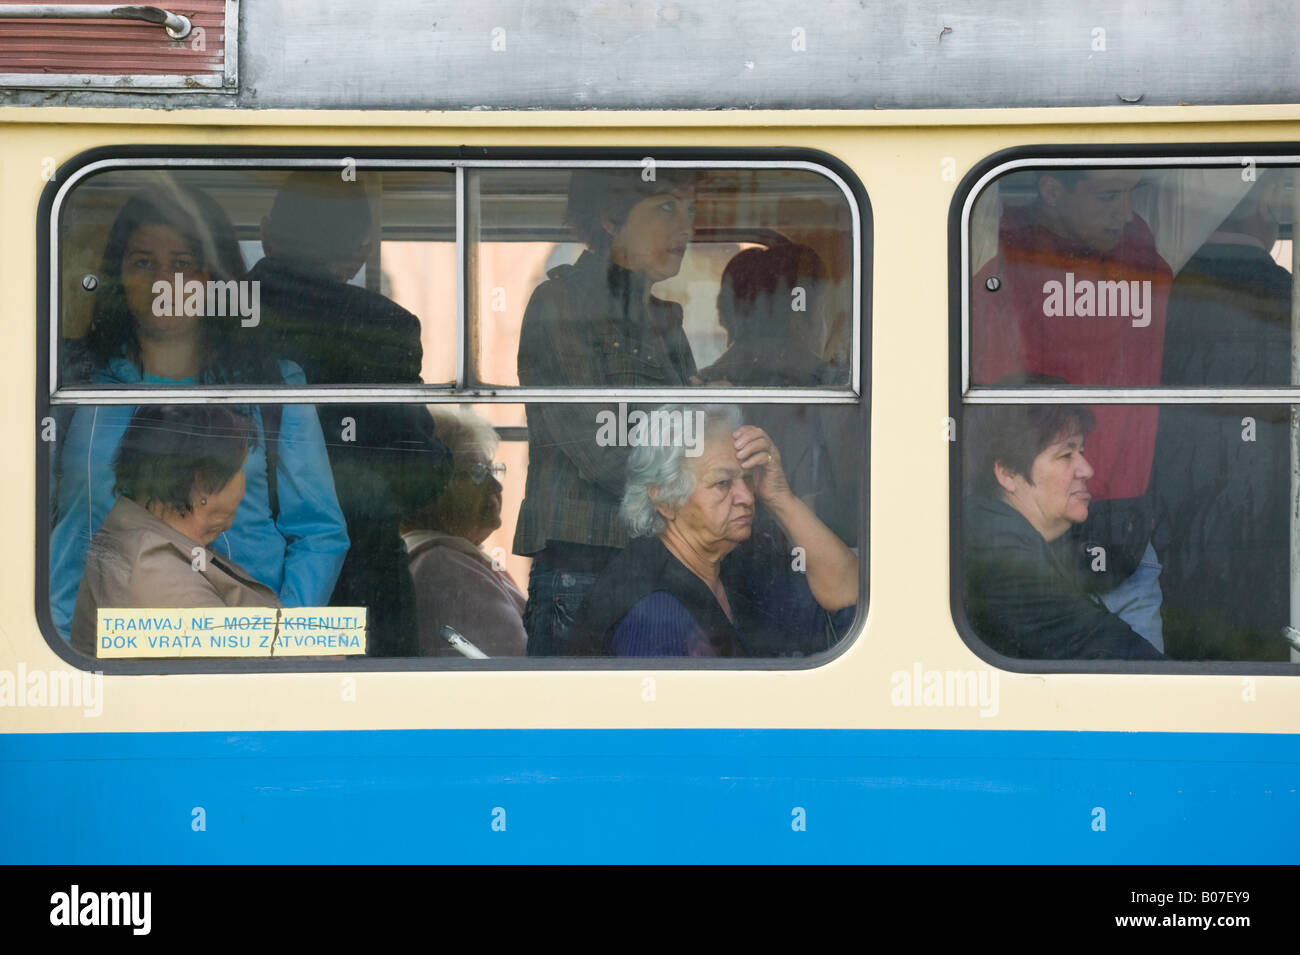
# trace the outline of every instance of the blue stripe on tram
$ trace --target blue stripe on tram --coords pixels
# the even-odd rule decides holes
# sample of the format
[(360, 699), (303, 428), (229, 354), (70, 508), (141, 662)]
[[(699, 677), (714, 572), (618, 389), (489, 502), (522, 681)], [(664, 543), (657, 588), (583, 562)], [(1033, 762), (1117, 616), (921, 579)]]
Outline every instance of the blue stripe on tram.
[(7, 863), (552, 861), (557, 862), (973, 862), (1294, 863), (1300, 856), (1300, 735), (898, 730), (406, 730), (225, 733), (19, 734), (0, 736), (0, 860)]

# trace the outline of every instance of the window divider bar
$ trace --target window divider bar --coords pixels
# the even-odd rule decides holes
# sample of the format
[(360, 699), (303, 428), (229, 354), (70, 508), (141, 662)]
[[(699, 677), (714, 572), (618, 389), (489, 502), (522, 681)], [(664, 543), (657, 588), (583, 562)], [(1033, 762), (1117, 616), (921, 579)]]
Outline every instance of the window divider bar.
[(1071, 403), (1127, 405), (1132, 404), (1300, 404), (1300, 387), (1283, 387), (1279, 388), (1257, 389), (1119, 388), (1060, 388), (1027, 390), (1015, 389), (981, 389), (967, 392), (961, 397), (964, 404), (1060, 404)]
[(465, 389), (467, 378), (468, 337), (466, 333), (467, 310), (466, 297), (468, 289), (466, 231), (467, 182), (465, 167), (459, 166), (455, 168), (456, 184), (456, 253), (457, 257), (456, 302), (456, 389)]
[(525, 389), (457, 389), (414, 386), (334, 389), (329, 390), (305, 388), (298, 391), (268, 386), (260, 387), (206, 389), (192, 388), (61, 389), (51, 396), (51, 405), (71, 405), (260, 404), (303, 405), (372, 403), (377, 404), (484, 403), (515, 404), (531, 402), (646, 406), (667, 403), (698, 404), (857, 404), (861, 398), (853, 391), (825, 389), (766, 391), (760, 389), (688, 388), (641, 391), (626, 389), (529, 388)]

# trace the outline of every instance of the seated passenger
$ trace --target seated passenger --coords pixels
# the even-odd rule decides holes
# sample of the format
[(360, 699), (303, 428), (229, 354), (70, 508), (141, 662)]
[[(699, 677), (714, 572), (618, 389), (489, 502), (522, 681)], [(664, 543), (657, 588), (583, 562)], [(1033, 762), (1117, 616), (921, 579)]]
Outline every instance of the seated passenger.
[[(818, 355), (825, 332), (824, 322), (826, 271), (819, 256), (809, 246), (787, 243), (764, 249), (747, 249), (732, 257), (723, 272), (717, 302), (719, 322), (728, 333), (728, 349), (715, 363), (699, 373), (706, 382), (744, 387), (830, 387), (841, 383), (841, 374)], [(850, 546), (857, 540), (861, 467), (856, 464), (861, 440), (857, 414), (851, 408), (804, 404), (755, 407), (750, 422), (765, 429), (782, 451), (784, 465), (791, 488)]]
[(695, 416), (698, 440), (693, 448), (685, 441), (665, 440), (633, 450), (621, 512), (634, 539), (608, 566), (593, 589), (575, 629), (576, 641), (587, 653), (640, 657), (753, 655), (755, 647), (778, 646), (788, 635), (762, 632), (791, 622), (763, 618), (757, 588), (770, 582), (749, 579), (732, 552), (751, 537), (757, 502), (762, 502), (794, 545), (804, 550), (806, 574), (791, 570), (783, 584), (792, 588), (807, 588), (818, 605), (830, 612), (853, 607), (858, 599), (859, 565), (856, 556), (788, 489), (778, 450), (761, 428), (742, 426), (738, 409), (725, 406), (666, 406), (655, 413)]
[(87, 654), (96, 654), (97, 611), (102, 608), (281, 607), (276, 595), (239, 566), (207, 548), (217, 537), (232, 526), (245, 491), (244, 465), (257, 432), (252, 422), (219, 405), (141, 408), (132, 418), (117, 449), (114, 462), (118, 498), (92, 542), (77, 597), (71, 631), (71, 646)]
[(1095, 472), (1083, 455), (1085, 438), (1094, 425), (1091, 411), (1082, 407), (1055, 405), (1020, 405), (1016, 406), (975, 406), (968, 411), (969, 495), (962, 510), (965, 604), (968, 617), (977, 634), (993, 649), (1008, 656), (1035, 659), (1163, 659), (1163, 655), (1083, 587), (1077, 572), (1078, 562), (1066, 531), (1087, 519), (1090, 499), (1086, 484)]
[[(373, 223), (363, 183), (343, 181), (336, 173), (296, 172), (285, 180), (261, 229), (266, 255), (249, 274), (260, 283), (268, 348), (301, 363), (311, 384), (354, 384), (419, 383), (422, 358), (419, 319), (382, 295), (351, 284), (373, 247)], [(370, 656), (407, 656), (418, 654), (415, 599), (398, 525), (402, 514), (423, 504), (429, 477), (445, 467), (448, 458), (424, 406), (342, 404), (316, 406), (352, 544), (329, 602), (337, 606), (368, 606)]]
[[(302, 370), (291, 362), (276, 360), (251, 339), (257, 328), (223, 310), (216, 315), (171, 309), (181, 293), (156, 294), (154, 285), (242, 283), (247, 279), (234, 230), (223, 209), (201, 190), (181, 187), (162, 175), (156, 187), (129, 197), (116, 217), (107, 238), (86, 349), (95, 364), (89, 380), (99, 386), (241, 385), (271, 381), (303, 386)], [(244, 465), (247, 489), (232, 526), (215, 541), (213, 548), (276, 593), (284, 607), (324, 605), (332, 592), (349, 545), (317, 416), (310, 406), (268, 405), (244, 409), (259, 433)], [(60, 634), (68, 635), (89, 543), (114, 504), (112, 460), (135, 409), (131, 406), (82, 406), (75, 411), (55, 447), (56, 511), (50, 546), (51, 614)]]
[[(692, 235), (695, 210), (695, 173), (661, 168), (655, 180), (646, 182), (638, 168), (578, 170), (572, 177), (565, 218), (588, 247), (574, 265), (555, 268), (531, 296), (522, 321), (518, 361), (518, 378), (524, 387), (670, 388), (699, 383), (680, 305), (653, 297), (650, 287), (677, 274)], [(568, 655), (566, 635), (574, 616), (597, 576), (628, 539), (617, 517), (624, 486), (628, 448), (597, 440), (596, 421), (608, 405), (528, 404), (529, 466), (513, 551), (533, 558), (525, 616), (529, 655)]]
[(504, 465), (492, 462), (499, 440), (491, 424), (470, 411), (436, 407), (432, 412), (440, 439), (451, 449), (454, 463), (450, 480), (431, 502), (402, 520), (402, 531), (414, 583), (420, 655), (431, 656), (460, 656), (439, 632), (444, 625), (452, 627), (488, 656), (524, 656), (527, 640), (522, 621), (526, 597), (508, 573), (481, 549), (482, 542), (501, 525), (502, 487), (497, 475), (504, 473)]

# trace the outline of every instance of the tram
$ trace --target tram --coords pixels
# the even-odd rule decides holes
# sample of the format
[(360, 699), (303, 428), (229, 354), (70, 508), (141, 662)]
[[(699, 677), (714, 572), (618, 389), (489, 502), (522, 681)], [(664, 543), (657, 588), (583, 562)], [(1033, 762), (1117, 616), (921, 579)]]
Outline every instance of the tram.
[[(1122, 2), (1057, 16), (1001, 0), (952, 18), (932, 2), (885, 14), (838, 1), (800, 14), (758, 3), (741, 23), (705, 4), (551, 4), (544, 11), (421, 0), (358, 10), (350, 4), (196, 0), (138, 21), (103, 12), (74, 20), (42, 3), (0, 3), (0, 284), (4, 297), (6, 496), (0, 524), (11, 552), (0, 599), (0, 858), (9, 863), (442, 862), (1295, 862), (1300, 784), (1297, 495), (1298, 315), (1293, 171), (1300, 165), (1300, 97), (1275, 81), (1292, 54), (1285, 35), (1254, 36), (1251, 19), (1165, 5), (1141, 18)], [(795, 483), (795, 445), (809, 443), (810, 512), (851, 557), (857, 597), (816, 640), (707, 657), (509, 652), (489, 612), (405, 647), (382, 636), (400, 596), (385, 576), (345, 563), (380, 520), (373, 466), (344, 468), (349, 429), (403, 409), (473, 415), (495, 438), (466, 492), (500, 483), (498, 522), (473, 544), (525, 594), (546, 551), (524, 545), (555, 420), (613, 421), (614, 443), (630, 444), (635, 408), (721, 406), (768, 427)], [(376, 344), (339, 339), (349, 378), (88, 372), (111, 291), (131, 287), (107, 266), (106, 244), (133, 197), (154, 188), (214, 202), (249, 276), (284, 243), (281, 199), (292, 180), (359, 187), (370, 237), (338, 283), (418, 319), (419, 366), (404, 380), (364, 371)], [(217, 607), (230, 653), (156, 640), (177, 605), (191, 629), (198, 604), (143, 603), (123, 617), (140, 642), (114, 648), (102, 604), (90, 653), (69, 636), (87, 555), (111, 504), (113, 455), (94, 444), (146, 408), (247, 412), (270, 437), (246, 454), (279, 484), (246, 482), (280, 537), (239, 550), (237, 523), (194, 557), (260, 568), (286, 609), (274, 618), (278, 655), (241, 646), (237, 612)], [(1130, 470), (1153, 510), (1119, 589), (1134, 582), (1150, 542), (1163, 589), (1146, 611), (1160, 638), (1090, 594), (1087, 611), (1145, 641), (1142, 654), (1033, 649), (971, 602), (979, 417), (991, 410), (1057, 409), (1095, 423), (1087, 487), (1067, 491), (1097, 512)], [(693, 223), (648, 301), (671, 304), (699, 372), (725, 361), (737, 333), (719, 320), (719, 296), (736, 256), (798, 246), (816, 258), (817, 307), (803, 321), (816, 378), (774, 382), (671, 375), (621, 354), (606, 382), (582, 382), (550, 371), (586, 348), (576, 323), (524, 370), (539, 288), (583, 268), (584, 237), (574, 229), (575, 181), (617, 174)], [(1099, 224), (1088, 262), (1116, 262), (1140, 222), (1148, 271), (1093, 273), (1071, 265), (1069, 289), (1013, 331), (1013, 300), (1048, 294), (1012, 252), (1006, 222), (1032, 212)], [(1188, 279), (1214, 243), (1258, 251), (1274, 268), (1268, 348), (1194, 329)], [(277, 318), (266, 283), (208, 321), (270, 360)], [(1067, 375), (1025, 357), (1081, 355), (1104, 329), (1129, 372)], [(295, 606), (341, 631), (360, 618), (363, 653), (339, 642), (286, 650)], [(1235, 349), (1282, 359), (1275, 377), (1249, 363), (1172, 379), (1174, 340), (1184, 368), (1206, 368)], [(355, 568), (347, 600), (296, 568)], [(1126, 542), (1100, 538), (1087, 559), (1119, 567)], [(1049, 493), (996, 461), (1007, 495)], [(1012, 350), (1042, 378), (1007, 378)], [(179, 315), (190, 292), (182, 281), (165, 299)], [(1237, 491), (1241, 475), (1269, 475), (1274, 484)], [(313, 511), (312, 466), (330, 489)], [(1183, 44), (1196, 44), (1202, 67), (1189, 74)], [(336, 229), (299, 232), (326, 248)], [(595, 218), (616, 243), (624, 226)], [(1004, 317), (991, 336), (979, 314)]]

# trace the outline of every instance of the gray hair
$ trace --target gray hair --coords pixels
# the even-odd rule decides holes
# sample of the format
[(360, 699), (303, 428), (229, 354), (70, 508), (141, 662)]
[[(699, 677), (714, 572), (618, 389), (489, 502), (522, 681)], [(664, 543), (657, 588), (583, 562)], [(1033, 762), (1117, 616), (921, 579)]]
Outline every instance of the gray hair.
[[(684, 505), (696, 488), (696, 475), (688, 462), (690, 446), (685, 434), (679, 433), (674, 441), (665, 433), (662, 440), (634, 447), (628, 459), (626, 484), (619, 514), (632, 537), (656, 536), (666, 528), (667, 522), (658, 511), (659, 504), (674, 510)], [(665, 420), (674, 413), (679, 413), (685, 432), (688, 428), (686, 422), (702, 422), (699, 436), (700, 450), (707, 435), (719, 430), (733, 431), (744, 423), (740, 409), (733, 405), (686, 405), (666, 404), (654, 411)]]
[(434, 421), (438, 439), (457, 457), (478, 451), (491, 458), (499, 444), (499, 438), (493, 424), (464, 406), (429, 405), (428, 409)]

